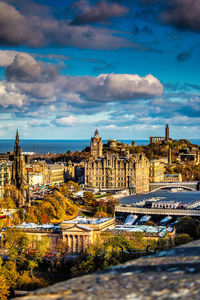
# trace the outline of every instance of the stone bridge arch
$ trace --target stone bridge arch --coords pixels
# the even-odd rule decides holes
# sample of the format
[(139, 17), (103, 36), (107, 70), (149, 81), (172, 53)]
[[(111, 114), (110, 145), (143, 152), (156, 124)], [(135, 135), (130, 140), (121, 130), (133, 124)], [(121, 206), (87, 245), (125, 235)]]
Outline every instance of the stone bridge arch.
[(161, 190), (171, 188), (169, 189), (176, 188), (181, 188), (187, 190), (194, 191), (198, 190), (196, 189), (188, 186), (176, 185), (178, 186), (172, 185), (174, 186), (168, 185), (164, 186), (161, 186), (154, 189), (150, 191), (150, 193), (155, 192)]

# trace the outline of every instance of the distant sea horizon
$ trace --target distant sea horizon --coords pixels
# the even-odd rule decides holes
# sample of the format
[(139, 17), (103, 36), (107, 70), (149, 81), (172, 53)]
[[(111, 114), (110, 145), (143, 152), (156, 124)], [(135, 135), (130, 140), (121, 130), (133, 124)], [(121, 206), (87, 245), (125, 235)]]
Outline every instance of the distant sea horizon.
[[(69, 150), (73, 152), (77, 151), (81, 151), (88, 146), (90, 146), (90, 139), (82, 140), (64, 140), (36, 139), (21, 139), (20, 141), (20, 145), (22, 149), (23, 152), (33, 152), (41, 154), (50, 153), (65, 153)], [(14, 143), (15, 141), (12, 139), (0, 139), (0, 153), (6, 153), (14, 150)], [(137, 146), (140, 145), (147, 145), (149, 144), (149, 140), (134, 140)], [(200, 145), (200, 139), (189, 139), (192, 144)], [(118, 139), (121, 141), (127, 144), (131, 144), (133, 140), (122, 140)], [(103, 140), (103, 144), (107, 142), (107, 140)]]

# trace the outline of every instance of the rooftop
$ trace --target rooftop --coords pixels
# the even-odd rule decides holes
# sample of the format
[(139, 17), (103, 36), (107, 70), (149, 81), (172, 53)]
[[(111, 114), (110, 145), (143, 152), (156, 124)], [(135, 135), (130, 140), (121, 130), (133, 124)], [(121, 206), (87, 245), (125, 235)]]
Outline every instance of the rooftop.
[(147, 194), (135, 195), (124, 197), (120, 199), (120, 203), (123, 204), (135, 204), (144, 200), (152, 200), (152, 198), (155, 198), (156, 200), (159, 198), (163, 201), (171, 201), (185, 203), (192, 203), (200, 199), (200, 191), (180, 191), (176, 192), (166, 191), (159, 191), (155, 192), (152, 192)]
[(72, 220), (67, 221), (63, 221), (62, 224), (73, 224), (71, 223), (76, 224), (100, 224), (112, 219), (113, 218), (99, 218), (101, 219), (93, 218), (89, 218), (78, 216), (78, 217)]

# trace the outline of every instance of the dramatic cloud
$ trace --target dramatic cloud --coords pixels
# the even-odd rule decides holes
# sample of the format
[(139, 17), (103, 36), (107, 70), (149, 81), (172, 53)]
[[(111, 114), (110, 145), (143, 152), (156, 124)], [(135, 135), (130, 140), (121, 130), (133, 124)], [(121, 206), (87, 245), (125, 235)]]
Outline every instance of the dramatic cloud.
[(13, 6), (9, 5), (4, 2), (0, 2), (0, 40), (1, 44), (15, 45), (19, 44), (24, 43), (29, 39), (29, 35), (34, 33), (32, 32), (31, 32), (27, 22), (26, 18), (17, 11)]
[[(163, 93), (163, 87), (159, 80), (152, 75), (148, 75), (144, 77), (141, 77), (137, 75), (127, 74), (102, 74), (97, 77), (87, 76), (79, 77), (63, 76), (59, 76), (52, 81), (46, 82), (28, 82), (28, 80), (20, 83), (18, 77), (15, 78), (19, 81), (15, 82), (16, 87), (23, 93), (37, 99), (43, 99), (43, 104), (44, 102), (60, 101), (64, 102), (84, 108), (99, 102), (109, 102), (129, 100), (134, 100), (147, 98), (149, 99)], [(28, 75), (27, 74), (27, 79), (34, 79), (34, 77)], [(20, 78), (25, 78), (24, 72)]]
[(74, 19), (73, 24), (80, 24), (99, 23), (103, 23), (108, 21), (109, 19), (113, 18), (120, 17), (128, 13), (129, 9), (126, 7), (122, 6), (117, 3), (108, 3), (104, 0), (98, 2), (94, 5), (90, 5), (88, 1), (86, 0), (81, 0), (79, 1), (73, 5), (73, 10), (74, 8), (77, 12)]
[(0, 84), (0, 105), (5, 108), (12, 106), (20, 108), (22, 107), (27, 99), (26, 95), (21, 92), (13, 83), (8, 83), (4, 81), (1, 81)]
[(21, 14), (14, 6), (6, 4), (5, 2), (0, 2), (0, 44), (5, 45), (26, 45), (30, 47), (41, 47), (49, 45), (54, 45), (62, 47), (67, 46), (72, 46), (80, 48), (101, 49), (116, 49), (122, 47), (132, 47), (135, 45), (123, 37), (115, 36), (115, 32), (111, 30), (103, 28), (99, 28), (88, 26), (74, 26), (70, 24), (70, 21), (57, 19), (50, 15), (44, 18), (38, 15), (36, 16), (26, 16)]
[[(11, 87), (11, 81), (12, 85), (21, 95), (25, 95), (29, 99), (29, 103), (37, 102), (39, 104), (50, 103), (56, 101), (66, 103), (72, 106), (76, 106), (83, 109), (87, 109), (90, 105), (97, 106), (102, 102), (110, 102), (131, 100), (148, 98), (150, 99), (163, 93), (163, 86), (159, 80), (150, 74), (144, 77), (134, 74), (102, 74), (97, 77), (91, 76), (68, 76), (60, 75), (55, 67), (50, 64), (36, 61), (30, 54), (20, 52), (13, 58), (13, 52), (12, 55), (13, 62), (6, 68), (5, 73), (8, 80), (6, 84), (7, 86)], [(4, 81), (2, 86), (6, 86)]]
[(31, 82), (38, 81), (38, 82), (45, 81), (50, 81), (56, 77), (57, 73), (56, 69), (54, 66), (50, 66), (47, 64), (38, 63), (33, 57), (28, 54), (24, 53), (19, 53), (19, 54), (15, 56), (14, 60), (7, 68), (5, 72), (8, 80), (11, 81)]
[(18, 53), (17, 51), (1, 50), (0, 51), (0, 67), (6, 67), (10, 65), (13, 61), (15, 57)]
[(129, 74), (102, 74), (97, 77), (93, 77), (87, 76), (83, 77), (69, 78), (68, 82), (66, 82), (66, 89), (78, 92), (86, 99), (92, 101), (112, 101), (119, 100), (117, 101), (126, 100), (132, 100), (142, 98), (150, 98), (162, 94), (163, 90), (163, 86), (158, 79), (151, 75), (148, 75), (144, 77), (141, 77), (137, 75)]
[(169, 23), (181, 30), (191, 30), (195, 31), (200, 32), (200, 1), (198, 0), (169, 0), (167, 3), (169, 4), (168, 9), (164, 12), (162, 16), (164, 22)]

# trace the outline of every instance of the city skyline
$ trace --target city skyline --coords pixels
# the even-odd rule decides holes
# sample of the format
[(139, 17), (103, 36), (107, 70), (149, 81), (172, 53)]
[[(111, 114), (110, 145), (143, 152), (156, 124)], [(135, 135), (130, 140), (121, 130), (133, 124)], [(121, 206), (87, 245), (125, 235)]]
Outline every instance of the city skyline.
[(133, 1), (123, 0), (86, 0), (61, 2), (42, 0), (0, 1), (0, 17), (1, 21), (0, 36), (0, 139), (13, 139), (18, 127), (21, 139), (89, 139), (93, 134), (95, 129), (99, 128), (100, 136), (104, 139), (114, 138), (119, 139), (145, 140), (152, 136), (163, 136), (165, 123), (169, 123), (171, 137), (176, 139), (185, 138), (199, 138), (200, 104), (199, 61), (198, 55), (200, 46), (198, 41), (200, 30), (200, 6), (198, 0), (171, 0), (167, 1), (153, 0), (137, 0)]

